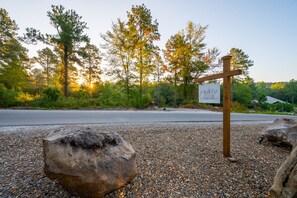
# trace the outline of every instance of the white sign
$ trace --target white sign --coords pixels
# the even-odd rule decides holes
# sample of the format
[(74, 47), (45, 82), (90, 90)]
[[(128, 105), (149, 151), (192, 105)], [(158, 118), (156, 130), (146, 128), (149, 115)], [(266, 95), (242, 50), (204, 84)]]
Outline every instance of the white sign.
[(216, 84), (209, 84), (199, 85), (199, 103), (220, 103), (220, 84), (218, 83), (214, 83)]

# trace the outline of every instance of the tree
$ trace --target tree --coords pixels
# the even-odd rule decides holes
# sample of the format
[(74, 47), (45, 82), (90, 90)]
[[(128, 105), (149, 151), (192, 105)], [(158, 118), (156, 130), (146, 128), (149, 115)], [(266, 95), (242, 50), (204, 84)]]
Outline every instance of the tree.
[[(54, 74), (56, 73), (56, 68), (58, 63), (58, 59), (57, 55), (49, 48), (47, 47), (45, 48), (37, 51), (38, 56), (33, 59), (38, 63), (39, 63), (42, 68), (42, 74), (45, 79), (46, 85), (47, 87), (53, 84), (53, 83), (52, 79)], [(36, 71), (35, 72), (36, 74)]]
[(128, 26), (125, 22), (118, 19), (116, 23), (112, 23), (112, 27), (111, 30), (106, 32), (106, 34), (102, 34), (101, 36), (105, 42), (103, 48), (108, 51), (105, 54), (107, 60), (109, 64), (110, 68), (107, 74), (111, 76), (115, 76), (120, 82), (124, 83), (127, 98), (128, 102), (130, 98), (130, 90), (131, 82), (134, 78), (133, 69), (133, 60), (135, 56), (135, 42), (133, 39), (135, 36), (135, 32), (129, 31)]
[(156, 65), (156, 69), (153, 74), (156, 79), (155, 81), (157, 81), (157, 103), (158, 107), (160, 107), (161, 97), (161, 91), (160, 84), (162, 75), (165, 71), (166, 67), (165, 67), (162, 57), (158, 54), (160, 53), (157, 53), (154, 58), (152, 63)]
[(234, 83), (233, 81), (247, 82), (251, 82), (252, 80), (249, 75), (249, 73), (248, 69), (254, 64), (252, 60), (250, 60), (248, 55), (243, 51), (240, 49), (236, 48), (232, 48), (230, 51), (230, 55), (232, 56), (231, 63), (231, 70), (240, 69), (242, 69), (243, 73), (243, 79), (241, 75), (233, 77), (231, 83), (231, 101), (233, 101), (234, 95)]
[(165, 60), (168, 62), (167, 70), (169, 74), (170, 75), (168, 79), (169, 81), (174, 83), (175, 90), (174, 97), (174, 106), (176, 106), (176, 102), (177, 96), (176, 98), (177, 92), (176, 94), (177, 89), (177, 85), (180, 80), (181, 76), (180, 73), (182, 69), (182, 65), (186, 64), (184, 62), (185, 58), (183, 58), (188, 50), (186, 50), (186, 47), (183, 36), (179, 34), (175, 35), (170, 37), (165, 46), (167, 48), (164, 51)]
[(45, 79), (44, 76), (43, 71), (37, 68), (35, 68), (31, 70), (32, 75), (34, 80), (33, 85), (34, 83), (35, 88), (37, 88), (41, 90), (44, 86), (45, 82), (44, 83)]
[(289, 81), (289, 82), (285, 84), (284, 88), (284, 92), (286, 97), (286, 101), (290, 101), (292, 104), (296, 104), (297, 102), (297, 80), (292, 79), (292, 80)]
[(135, 45), (134, 51), (135, 55), (135, 71), (138, 75), (139, 87), (140, 96), (142, 99), (143, 83), (148, 80), (146, 79), (154, 69), (156, 64), (152, 64), (151, 61), (153, 57), (159, 49), (155, 44), (154, 46), (154, 41), (160, 40), (160, 35), (158, 29), (158, 24), (157, 20), (153, 21), (150, 10), (146, 8), (144, 4), (141, 5), (133, 6), (131, 10), (127, 15), (128, 19), (127, 26), (128, 24), (128, 29), (133, 35), (132, 39)]
[(79, 63), (82, 67), (82, 74), (91, 93), (92, 93), (93, 84), (100, 81), (100, 76), (99, 76), (102, 72), (100, 68), (100, 64), (102, 59), (99, 49), (94, 45), (90, 44), (88, 44), (80, 50), (82, 51), (80, 52), (83, 60)]
[(257, 100), (260, 105), (266, 102), (267, 101), (267, 97), (266, 96), (270, 95), (271, 91), (270, 88), (266, 86), (265, 82), (257, 82), (253, 88), (254, 88), (253, 92), (254, 94), (253, 98)]
[(29, 59), (27, 53), (27, 49), (23, 47), (17, 38), (17, 33), (18, 27), (15, 21), (10, 18), (7, 11), (4, 9), (0, 8), (0, 83), (4, 84), (6, 88), (21, 88), (28, 85), (28, 74), (27, 70), (29, 65), (27, 63)]
[(188, 100), (188, 95), (190, 86), (193, 82), (193, 78), (194, 79), (198, 77), (209, 69), (214, 67), (213, 64), (219, 54), (218, 50), (216, 48), (208, 50), (207, 52), (203, 52), (207, 44), (204, 43), (205, 33), (207, 26), (196, 25), (190, 21), (187, 25), (186, 29), (170, 37), (166, 44), (164, 52), (165, 59), (168, 63), (167, 71), (171, 74), (170, 80), (171, 78), (174, 82), (176, 88), (178, 83), (182, 83), (183, 89), (183, 98)]
[(230, 55), (232, 56), (231, 63), (231, 70), (240, 69), (244, 70), (243, 71), (243, 73), (244, 79), (241, 79), (239, 75), (239, 77), (235, 77), (235, 79), (240, 80), (246, 80), (250, 79), (249, 74), (249, 68), (253, 66), (254, 64), (254, 62), (253, 61), (249, 59), (249, 57), (243, 50), (236, 48), (232, 48), (230, 51)]
[(246, 106), (249, 106), (247, 105), (251, 104), (253, 98), (252, 97), (252, 91), (250, 87), (249, 87), (247, 83), (243, 83), (237, 82), (236, 81), (235, 86), (234, 100)]
[(26, 28), (27, 32), (28, 33), (24, 34), (23, 41), (34, 44), (38, 41), (40, 41), (50, 45), (53, 45), (58, 52), (60, 56), (62, 64), (62, 68), (60, 72), (63, 72), (62, 80), (63, 84), (63, 88), (64, 96), (68, 97), (69, 74), (69, 70), (74, 66), (70, 64), (77, 61), (77, 57), (78, 49), (81, 43), (85, 43), (89, 41), (88, 36), (83, 32), (87, 27), (85, 22), (81, 21), (82, 17), (77, 14), (74, 10), (67, 10), (61, 5), (52, 5), (52, 10), (47, 12), (47, 16), (48, 16), (50, 20), (50, 24), (56, 29), (57, 33), (55, 34), (41, 34), (40, 31), (33, 28)]
[(270, 86), (271, 89), (283, 89), (285, 87), (285, 83), (281, 82), (277, 83), (275, 83)]

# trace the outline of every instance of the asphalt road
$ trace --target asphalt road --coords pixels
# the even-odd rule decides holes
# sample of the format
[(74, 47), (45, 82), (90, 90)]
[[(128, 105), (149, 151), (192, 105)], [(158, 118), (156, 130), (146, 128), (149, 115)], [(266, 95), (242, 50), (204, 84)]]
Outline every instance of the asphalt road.
[[(61, 125), (84, 124), (101, 124), (124, 123), (155, 123), (178, 122), (222, 122), (222, 113), (218, 112), (202, 111), (190, 111), (186, 110), (172, 111), (132, 111), (102, 110), (98, 111), (86, 110), (0, 110), (0, 127), (7, 126), (23, 126), (46, 125)], [(231, 122), (264, 121), (272, 121), (277, 118), (284, 117), (290, 117), (297, 120), (297, 116), (268, 115), (254, 114), (249, 114), (231, 113)]]

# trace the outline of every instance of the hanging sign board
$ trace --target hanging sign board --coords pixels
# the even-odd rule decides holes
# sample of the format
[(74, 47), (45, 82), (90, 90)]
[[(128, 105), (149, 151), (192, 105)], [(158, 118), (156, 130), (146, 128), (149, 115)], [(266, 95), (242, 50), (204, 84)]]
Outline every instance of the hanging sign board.
[(199, 85), (199, 103), (214, 103), (219, 104), (220, 102), (220, 84), (218, 83), (214, 83), (216, 84), (207, 84)]

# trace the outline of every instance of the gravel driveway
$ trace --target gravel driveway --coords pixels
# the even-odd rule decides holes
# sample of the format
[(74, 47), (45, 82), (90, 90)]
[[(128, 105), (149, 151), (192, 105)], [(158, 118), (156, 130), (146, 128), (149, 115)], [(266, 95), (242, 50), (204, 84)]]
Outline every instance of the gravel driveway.
[[(204, 123), (191, 123), (173, 124), (166, 124), (112, 125), (69, 126), (74, 130), (78, 127), (87, 127), (99, 131), (110, 131), (120, 133), (126, 140), (132, 144), (137, 153), (137, 162), (140, 174), (119, 190), (110, 194), (106, 197), (205, 197), (265, 197), (271, 185), (277, 169), (283, 163), (290, 152), (289, 150), (266, 144), (259, 144), (257, 140), (259, 132), (269, 124), (265, 123), (240, 123), (232, 124), (231, 131), (232, 154), (239, 160), (233, 164), (222, 156), (222, 129), (221, 124), (214, 123), (210, 124)], [(26, 127), (0, 128), (0, 197), (72, 197), (61, 188), (59, 184), (46, 178), (43, 172), (42, 138), (49, 132), (66, 126), (41, 126), (37, 127)]]

